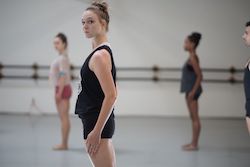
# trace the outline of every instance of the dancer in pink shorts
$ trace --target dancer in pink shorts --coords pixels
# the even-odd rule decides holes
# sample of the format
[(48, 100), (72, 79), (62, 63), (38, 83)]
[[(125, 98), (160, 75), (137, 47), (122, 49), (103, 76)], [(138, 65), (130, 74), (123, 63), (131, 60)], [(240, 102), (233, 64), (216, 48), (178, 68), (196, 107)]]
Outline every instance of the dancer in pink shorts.
[(71, 80), (70, 71), (70, 64), (69, 59), (67, 55), (67, 37), (62, 33), (58, 33), (54, 39), (54, 46), (57, 51), (58, 51), (59, 55), (53, 62), (51, 65), (50, 70), (50, 79), (53, 81), (55, 89), (55, 100), (58, 113), (59, 113), (61, 123), (62, 143), (58, 145), (53, 148), (55, 150), (67, 150), (68, 148), (68, 140), (70, 128), (69, 110), (70, 104), (70, 98), (72, 93), (72, 89), (70, 84)]

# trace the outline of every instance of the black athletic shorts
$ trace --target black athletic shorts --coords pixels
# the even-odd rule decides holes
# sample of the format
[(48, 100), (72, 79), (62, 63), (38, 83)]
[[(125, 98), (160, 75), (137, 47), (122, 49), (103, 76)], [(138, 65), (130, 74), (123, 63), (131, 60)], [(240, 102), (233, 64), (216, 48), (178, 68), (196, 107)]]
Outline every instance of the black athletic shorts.
[(246, 117), (249, 117), (250, 119), (250, 100), (247, 100), (245, 104), (246, 113)]
[[(83, 135), (85, 140), (86, 140), (88, 135), (94, 128), (98, 118), (99, 114), (100, 113), (95, 113), (93, 114), (86, 115), (82, 118), (81, 118), (83, 126)], [(112, 138), (113, 135), (115, 130), (115, 120), (113, 112), (107, 121), (102, 132), (101, 137), (101, 138), (105, 139), (109, 139)]]
[[(193, 100), (197, 101), (201, 95), (202, 93), (202, 89), (198, 89), (195, 94), (193, 98)], [(189, 92), (186, 93), (186, 99), (188, 96)]]

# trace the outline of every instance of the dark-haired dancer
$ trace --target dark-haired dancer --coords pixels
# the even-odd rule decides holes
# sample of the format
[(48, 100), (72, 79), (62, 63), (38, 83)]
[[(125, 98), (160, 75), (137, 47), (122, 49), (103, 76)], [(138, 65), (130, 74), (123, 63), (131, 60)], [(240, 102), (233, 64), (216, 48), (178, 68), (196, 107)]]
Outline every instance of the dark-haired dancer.
[(107, 35), (109, 20), (109, 15), (106, 3), (92, 3), (92, 5), (85, 10), (82, 18), (83, 30), (87, 38), (91, 38), (92, 42), (93, 50), (84, 63), (81, 69), (81, 87), (76, 104), (76, 114), (78, 114), (82, 121), (84, 130), (84, 138), (87, 151), (91, 159), (93, 166), (98, 167), (112, 167), (116, 166), (115, 153), (112, 142), (112, 138), (115, 128), (115, 123), (113, 110), (117, 95), (116, 84), (116, 70), (110, 45), (108, 42)]
[[(246, 111), (246, 121), (249, 133), (250, 136), (250, 60), (248, 60), (248, 61), (245, 68), (244, 75), (244, 83), (245, 93), (246, 101), (245, 105)], [(250, 47), (250, 21), (246, 23), (246, 27), (245, 30), (243, 37), (244, 40), (246, 45), (249, 47)]]
[(53, 148), (55, 150), (67, 150), (68, 148), (68, 139), (70, 128), (69, 110), (70, 104), (70, 99), (72, 92), (71, 86), (70, 84), (71, 80), (70, 73), (70, 64), (69, 59), (67, 55), (67, 47), (68, 45), (66, 36), (62, 33), (59, 33), (54, 39), (54, 46), (57, 51), (58, 51), (59, 55), (54, 61), (51, 65), (50, 74), (50, 79), (52, 79), (55, 87), (55, 100), (58, 113), (59, 113), (61, 123), (62, 143), (58, 145)]
[(198, 100), (202, 92), (201, 81), (202, 83), (202, 74), (199, 63), (199, 59), (196, 52), (196, 48), (198, 47), (201, 37), (201, 33), (194, 32), (186, 38), (184, 46), (185, 51), (189, 52), (189, 57), (187, 61), (184, 65), (182, 73), (181, 88), (181, 92), (186, 93), (186, 99), (187, 105), (190, 115), (192, 122), (192, 132), (193, 130), (192, 140), (190, 144), (185, 144), (182, 148), (187, 151), (193, 151), (198, 150), (198, 144), (201, 127), (199, 115), (198, 110)]

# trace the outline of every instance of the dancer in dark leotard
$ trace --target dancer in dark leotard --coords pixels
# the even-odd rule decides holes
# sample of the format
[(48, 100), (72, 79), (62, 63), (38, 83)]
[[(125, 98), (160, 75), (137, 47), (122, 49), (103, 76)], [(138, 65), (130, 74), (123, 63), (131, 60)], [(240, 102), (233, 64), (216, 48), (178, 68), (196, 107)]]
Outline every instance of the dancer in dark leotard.
[(116, 85), (116, 70), (110, 45), (107, 39), (107, 35), (109, 20), (109, 15), (106, 3), (95, 2), (84, 11), (82, 20), (83, 30), (87, 38), (91, 38), (92, 40), (93, 51), (87, 58), (81, 69), (81, 79), (80, 90), (77, 101), (75, 113), (78, 114), (82, 121), (84, 130), (84, 138), (87, 150), (94, 167), (115, 167), (116, 164), (115, 159), (115, 153), (112, 142), (112, 136), (113, 136), (115, 127), (114, 112), (113, 112), (117, 94)]
[(192, 122), (192, 128), (193, 132), (192, 139), (191, 143), (189, 144), (184, 145), (182, 148), (187, 151), (191, 151), (198, 150), (198, 144), (200, 132), (201, 128), (199, 115), (198, 112), (198, 100), (202, 92), (201, 82), (202, 80), (202, 73), (200, 68), (199, 61), (198, 57), (196, 53), (196, 49), (198, 46), (201, 38), (201, 34), (195, 32), (188, 36), (186, 40), (185, 39), (185, 43), (184, 47), (185, 51), (189, 52), (189, 57), (186, 63), (184, 64), (182, 72), (181, 87), (181, 92), (185, 93), (186, 95), (186, 100), (188, 108)]
[[(181, 89), (181, 93), (182, 92), (186, 94), (186, 98), (188, 98), (188, 95), (192, 90), (194, 86), (197, 79), (197, 75), (194, 70), (193, 66), (190, 64), (190, 60), (188, 60), (184, 65), (182, 71)], [(194, 97), (193, 95), (193, 100), (198, 100), (202, 92), (202, 89), (201, 84), (195, 92)]]
[[(244, 86), (246, 101), (245, 105), (246, 113), (246, 120), (249, 133), (250, 135), (250, 60), (249, 60), (246, 65), (244, 72)], [(250, 46), (250, 21), (246, 23), (245, 34), (244, 32), (243, 38), (245, 42), (245, 43), (249, 48)]]
[[(111, 72), (114, 83), (115, 85), (116, 83), (116, 71), (112, 53), (109, 43), (103, 43), (94, 50), (88, 57), (83, 65), (81, 69), (81, 78), (85, 78), (81, 80), (81, 91), (78, 96), (76, 107), (76, 112), (82, 120), (82, 122), (84, 126), (84, 139), (86, 140), (89, 133), (93, 130), (99, 114), (100, 114), (101, 109), (104, 96), (101, 86), (98, 80), (93, 72), (89, 67), (89, 63), (91, 59), (95, 53), (101, 50), (106, 50), (109, 54), (111, 58), (112, 68)], [(112, 138), (112, 137), (114, 133), (114, 114), (113, 109), (108, 120), (102, 132), (101, 137), (104, 138)]]

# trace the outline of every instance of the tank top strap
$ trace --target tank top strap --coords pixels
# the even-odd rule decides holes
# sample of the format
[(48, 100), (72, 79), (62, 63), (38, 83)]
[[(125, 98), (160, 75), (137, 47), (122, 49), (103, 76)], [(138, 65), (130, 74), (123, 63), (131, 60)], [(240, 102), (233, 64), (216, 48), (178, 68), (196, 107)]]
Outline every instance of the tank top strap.
[(109, 52), (110, 56), (111, 54), (112, 61), (113, 59), (112, 51), (110, 47), (111, 46), (105, 45), (103, 45), (99, 47), (94, 51), (97, 52), (95, 51), (104, 49)]
[(100, 49), (104, 49), (108, 51), (111, 57), (112, 68), (112, 72), (114, 79), (116, 85), (116, 73), (114, 60), (112, 51), (110, 47), (111, 46), (105, 45), (103, 45), (103, 47), (102, 45)]
[(108, 51), (109, 55), (110, 53), (111, 58), (112, 66), (114, 65), (114, 60), (112, 51), (110, 47), (111, 46), (105, 45), (101, 45), (103, 46), (100, 46), (93, 51), (91, 55), (92, 56), (96, 51), (104, 49), (107, 51)]
[(93, 56), (96, 51), (104, 49), (108, 51), (108, 52), (111, 56), (112, 61), (113, 61), (113, 57), (111, 48), (107, 45), (102, 45), (93, 50), (89, 56), (89, 59)]
[(88, 61), (89, 61), (92, 56), (93, 56), (96, 51), (104, 49), (110, 54), (111, 58), (112, 69), (112, 73), (114, 78), (115, 83), (116, 81), (116, 75), (115, 64), (112, 51), (109, 45), (105, 44), (103, 45), (102, 45), (96, 48), (89, 56)]

